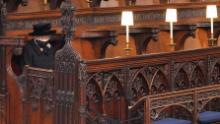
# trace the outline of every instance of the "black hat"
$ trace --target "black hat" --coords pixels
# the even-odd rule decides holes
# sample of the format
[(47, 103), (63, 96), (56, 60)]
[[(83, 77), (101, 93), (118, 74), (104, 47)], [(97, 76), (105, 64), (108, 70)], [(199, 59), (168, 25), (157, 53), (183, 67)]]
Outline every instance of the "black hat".
[(37, 23), (39, 24), (34, 24), (33, 27), (33, 32), (29, 33), (29, 35), (38, 36), (47, 35), (51, 35), (56, 33), (56, 31), (55, 30), (51, 30), (51, 24), (49, 23)]

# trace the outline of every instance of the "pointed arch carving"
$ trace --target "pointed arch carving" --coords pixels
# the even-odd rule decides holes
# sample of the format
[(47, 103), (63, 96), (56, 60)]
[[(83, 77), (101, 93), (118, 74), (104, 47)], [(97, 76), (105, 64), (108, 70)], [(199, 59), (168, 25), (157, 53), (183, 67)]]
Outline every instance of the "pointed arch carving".
[(120, 120), (125, 120), (126, 116), (125, 118), (126, 113), (125, 115), (126, 108), (125, 104), (126, 104), (125, 98), (122, 85), (120, 84), (122, 84), (118, 78), (114, 75), (112, 75), (107, 82), (107, 85), (106, 83), (105, 88), (103, 94), (104, 98), (103, 102), (103, 106), (104, 114), (110, 117), (115, 118), (120, 118)]
[(189, 88), (189, 79), (186, 72), (185, 72), (183, 68), (179, 70), (175, 77), (174, 84), (174, 90), (178, 90), (185, 89)]
[(200, 101), (201, 106), (201, 110), (199, 111), (216, 111), (220, 110), (220, 105), (219, 107), (220, 101), (220, 97), (215, 97), (211, 99), (206, 101)]
[(111, 76), (107, 83), (104, 90), (104, 96), (105, 100), (109, 101), (114, 98), (118, 99), (119, 100), (121, 96), (124, 96), (123, 89), (121, 85), (122, 84), (119, 80), (114, 74), (112, 77)]
[(164, 73), (160, 70), (158, 70), (155, 74), (152, 80), (150, 90), (151, 94), (154, 94), (166, 92), (171, 90), (171, 87), (168, 83), (168, 81)]
[[(173, 105), (166, 107), (161, 110), (160, 109), (160, 113), (158, 113), (158, 119), (165, 118), (170, 118), (168, 117), (174, 118), (178, 118), (186, 120), (191, 120), (193, 119), (192, 114), (192, 110), (188, 109), (188, 106), (190, 105), (184, 105), (176, 104), (178, 105)], [(191, 103), (191, 106), (193, 106), (193, 103)]]
[(102, 100), (102, 95), (101, 90), (97, 82), (92, 78), (93, 79), (89, 79), (91, 80), (87, 83), (86, 88), (86, 94), (87, 98), (89, 101), (90, 103), (90, 101), (96, 103), (100, 103)]
[(216, 63), (212, 68), (211, 73), (211, 82), (212, 84), (219, 83), (220, 81), (220, 63)]
[(195, 68), (192, 72), (190, 80), (190, 87), (194, 88), (192, 87), (198, 87), (203, 86), (207, 84), (205, 80), (205, 76), (201, 68), (199, 67), (201, 66), (199, 66), (195, 67)]
[(132, 82), (131, 89), (132, 97), (132, 101), (136, 101), (142, 97), (148, 95), (149, 93), (149, 89), (148, 82), (146, 76), (142, 73), (141, 72), (137, 73), (137, 74)]
[(93, 78), (87, 83), (86, 88), (86, 95), (88, 110), (91, 116), (95, 116), (94, 117), (101, 113), (102, 113), (102, 95), (101, 90), (99, 86), (96, 81)]

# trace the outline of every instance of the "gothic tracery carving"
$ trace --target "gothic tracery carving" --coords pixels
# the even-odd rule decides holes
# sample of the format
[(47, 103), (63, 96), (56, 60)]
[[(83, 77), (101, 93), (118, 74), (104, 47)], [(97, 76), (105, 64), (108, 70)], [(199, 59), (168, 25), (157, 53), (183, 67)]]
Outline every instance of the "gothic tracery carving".
[(100, 90), (98, 86), (94, 80), (93, 78), (87, 85), (86, 88), (86, 94), (89, 101), (89, 102), (93, 102), (96, 103), (101, 102), (102, 98), (102, 95)]
[(190, 83), (191, 87), (197, 87), (206, 85), (208, 83), (205, 83), (206, 81), (203, 73), (199, 67), (196, 67), (191, 76), (192, 76), (190, 80)]
[(220, 82), (220, 65), (218, 62), (215, 66), (214, 64), (214, 67), (211, 73), (211, 83), (214, 84), (212, 83), (216, 83)]
[(120, 97), (124, 95), (123, 92), (123, 90), (121, 84), (115, 76), (113, 76), (109, 81), (106, 86), (105, 93), (104, 92), (105, 98), (108, 102), (109, 101), (112, 99), (120, 100)]
[(182, 68), (177, 74), (175, 78), (174, 86), (175, 90), (185, 89), (189, 88), (189, 80), (186, 73)]
[(42, 101), (44, 110), (47, 112), (50, 112), (53, 108), (54, 107), (53, 100), (54, 102), (53, 95), (53, 79), (52, 72), (48, 72), (32, 70), (29, 68), (27, 68), (26, 71), (27, 71), (26, 73), (27, 79), (26, 79), (28, 83), (27, 84), (27, 92), (31, 101), (32, 105), (32, 109), (35, 111), (39, 108), (40, 104), (41, 100)]
[(151, 87), (151, 94), (155, 94), (164, 92), (171, 91), (170, 84), (168, 84), (166, 77), (161, 71), (158, 71), (154, 77), (152, 81), (153, 81)]
[(138, 74), (136, 78), (134, 80), (132, 84), (131, 90), (132, 94), (132, 98), (134, 102), (135, 101), (144, 96), (148, 95), (149, 93), (149, 88), (147, 84), (148, 84), (145, 78), (140, 74)]

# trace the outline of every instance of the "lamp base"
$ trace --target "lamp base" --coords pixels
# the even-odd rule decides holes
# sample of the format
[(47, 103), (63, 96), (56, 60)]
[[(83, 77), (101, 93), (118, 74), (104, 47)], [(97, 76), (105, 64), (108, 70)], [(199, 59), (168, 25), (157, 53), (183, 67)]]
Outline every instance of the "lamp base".
[(209, 40), (208, 38), (208, 43), (209, 47), (217, 46), (217, 39), (215, 38), (210, 38)]
[(124, 48), (125, 52), (125, 56), (130, 56), (131, 50), (131, 48)]
[(169, 44), (169, 45), (171, 49), (171, 51), (175, 51), (175, 49), (176, 43), (173, 43)]
[(50, 8), (50, 7), (48, 3), (46, 4), (43, 3), (42, 6), (42, 10), (46, 11), (51, 9)]

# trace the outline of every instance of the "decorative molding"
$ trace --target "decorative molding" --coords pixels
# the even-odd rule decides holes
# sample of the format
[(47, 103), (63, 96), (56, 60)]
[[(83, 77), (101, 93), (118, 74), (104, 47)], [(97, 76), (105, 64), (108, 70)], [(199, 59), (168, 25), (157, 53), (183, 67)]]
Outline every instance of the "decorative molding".
[(47, 112), (51, 112), (54, 107), (54, 94), (53, 89), (54, 91), (53, 78), (54, 80), (53, 72), (39, 69), (40, 70), (30, 67), (26, 67), (25, 70), (26, 82), (28, 82), (27, 85), (26, 94), (29, 96), (27, 96), (29, 99), (32, 105), (32, 110), (35, 111), (40, 108), (40, 104), (43, 104), (44, 111)]
[(0, 2), (0, 8), (1, 6), (0, 11), (0, 35), (4, 35), (5, 34), (6, 24), (7, 22), (6, 18), (7, 14), (6, 3), (2, 2), (4, 1), (2, 0)]
[[(90, 10), (85, 10), (85, 12), (82, 10), (77, 12), (75, 19), (73, 20), (76, 25), (76, 26), (85, 25), (96, 25), (96, 26), (100, 25), (104, 25), (117, 24), (120, 26), (121, 18), (120, 9), (109, 12), (108, 10), (102, 10), (102, 14), (101, 12), (100, 14), (101, 10), (97, 10), (96, 14), (93, 13), (96, 11)], [(139, 24), (151, 26), (142, 22), (148, 22), (149, 24), (154, 23), (159, 26), (160, 22), (164, 22), (165, 14), (165, 8), (158, 6), (158, 9), (150, 10), (144, 10), (141, 6), (140, 8), (136, 7), (135, 8), (135, 9), (131, 7), (131, 9), (135, 11), (134, 20), (137, 24)], [(53, 15), (51, 18), (50, 15), (41, 18), (37, 18), (33, 19), (36, 15), (36, 13), (35, 12), (34, 16), (29, 15), (26, 19), (22, 19), (10, 20), (10, 18), (7, 22), (7, 29), (10, 30), (27, 29), (31, 29), (33, 24), (37, 22), (44, 21), (48, 21), (52, 23), (53, 25), (57, 26), (61, 26), (59, 19), (60, 18), (59, 14), (56, 14), (56, 16)], [(204, 6), (200, 5), (200, 6), (194, 8), (193, 6), (188, 8), (184, 8), (183, 6), (178, 7), (178, 18), (179, 20), (183, 20), (187, 19), (188, 21), (192, 20), (192, 22), (198, 23), (202, 22), (195, 21), (195, 19), (204, 19), (203, 21), (205, 21), (205, 5)], [(11, 18), (14, 15), (10, 15)], [(56, 12), (54, 13), (59, 13), (58, 11)], [(220, 10), (219, 8), (219, 12), (220, 14)]]
[[(84, 25), (88, 24), (93, 25), (113, 24), (120, 24), (121, 19), (121, 15), (118, 13), (112, 13), (110, 14), (104, 15), (100, 14), (96, 14), (92, 16), (88, 14), (88, 15), (77, 16), (76, 20), (76, 24), (79, 25)], [(134, 21), (138, 23), (141, 22), (148, 22), (159, 21), (159, 20), (164, 22), (165, 16), (165, 11), (163, 8), (162, 10), (158, 9), (157, 10), (147, 11), (143, 11), (135, 12), (134, 19)], [(178, 19), (187, 19), (192, 18), (190, 19), (201, 17), (201, 18), (205, 18), (205, 7), (203, 8), (183, 8), (179, 10), (178, 11)]]
[(14, 30), (19, 30), (30, 29), (30, 30), (32, 29), (34, 24), (36, 24), (40, 22), (48, 22), (52, 24), (54, 28), (55, 27), (60, 27), (61, 23), (60, 25), (60, 19), (58, 18), (46, 18), (42, 19), (27, 19), (15, 20), (7, 21), (6, 25), (6, 29), (7, 31)]

